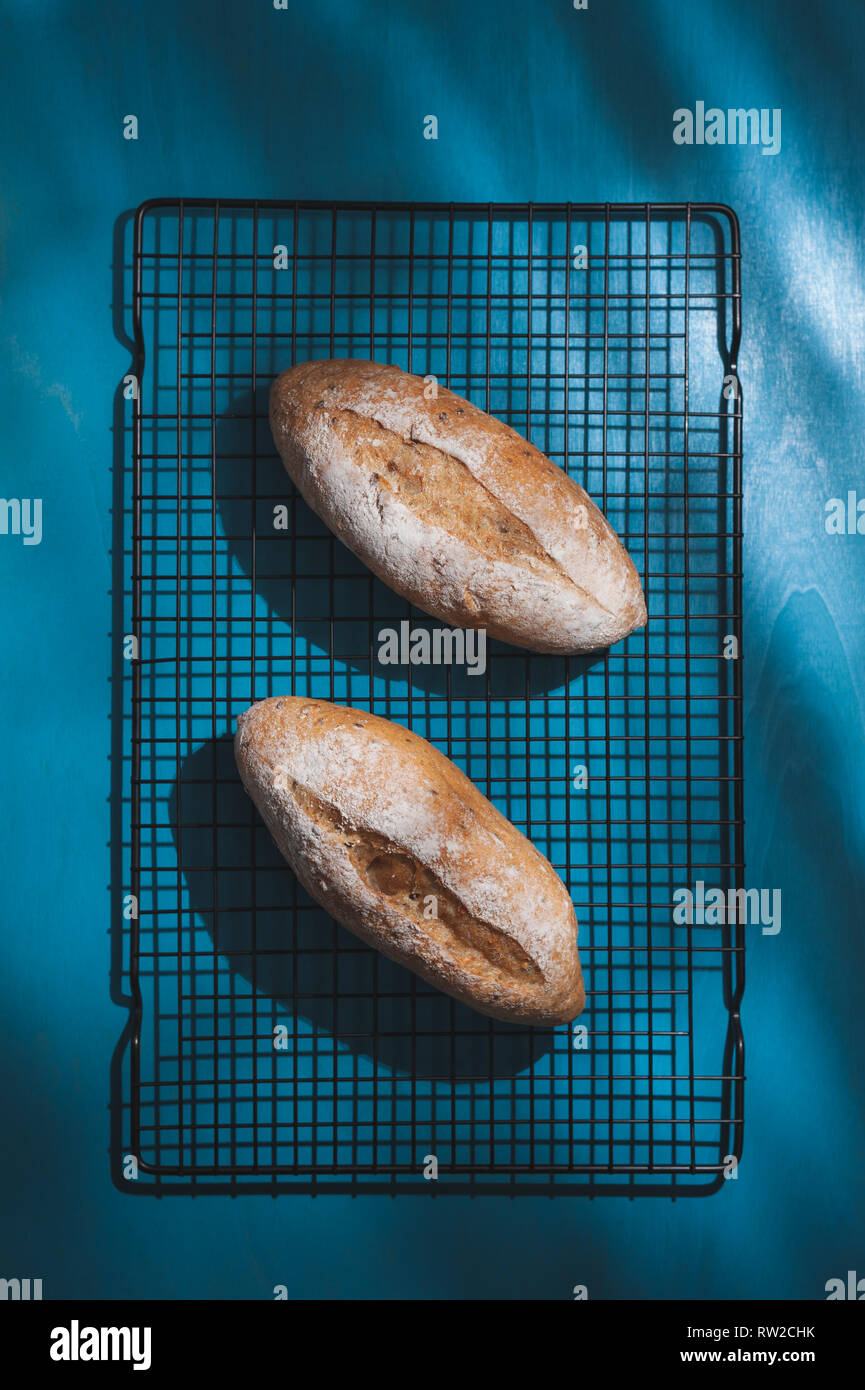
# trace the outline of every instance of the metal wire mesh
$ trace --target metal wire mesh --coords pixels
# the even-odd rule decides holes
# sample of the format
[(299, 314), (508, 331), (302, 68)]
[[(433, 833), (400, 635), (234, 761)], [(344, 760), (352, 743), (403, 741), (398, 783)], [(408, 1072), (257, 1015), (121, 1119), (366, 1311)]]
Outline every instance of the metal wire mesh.
[[(126, 1146), (139, 1157), (141, 1178), (159, 1189), (220, 1183), (361, 1190), (699, 1192), (717, 1186), (727, 1155), (741, 1154), (743, 928), (675, 925), (672, 890), (697, 882), (743, 886), (741, 663), (723, 658), (725, 636), (741, 637), (741, 395), (735, 375), (740, 316), (738, 223), (724, 206), (428, 206), (155, 200), (135, 215), (133, 310), (138, 383), (123, 545), (129, 629), (139, 641), (123, 702), (130, 749), (124, 782), (127, 877), (137, 907), (126, 927), (132, 1008)], [(300, 501), (275, 454), (266, 418), (271, 379), (292, 362), (323, 356), (373, 357), (437, 379), (519, 429), (588, 489), (623, 539), (644, 580), (650, 623), (610, 652), (587, 658), (545, 658), (492, 642), (485, 674), (454, 666), (383, 668), (376, 657), (382, 627), (436, 625), (372, 577)], [(448, 999), (358, 942), (310, 901), (279, 857), (237, 779), (230, 742), (240, 710), (271, 693), (308, 694), (359, 706), (409, 726), (438, 745), (553, 862), (575, 899), (589, 1002), (575, 1028), (523, 1029), (491, 1021)], [(438, 1181), (423, 1178), (430, 1154), (438, 1159)]]

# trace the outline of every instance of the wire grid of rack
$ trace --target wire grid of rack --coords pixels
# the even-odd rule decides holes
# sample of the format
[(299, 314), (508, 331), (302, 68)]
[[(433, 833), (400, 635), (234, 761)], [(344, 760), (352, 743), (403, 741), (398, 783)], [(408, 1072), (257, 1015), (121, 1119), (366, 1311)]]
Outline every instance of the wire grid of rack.
[[(741, 316), (739, 225), (723, 205), (397, 205), (151, 200), (134, 217), (133, 304), (137, 379), (130, 482), (124, 513), (126, 622), (139, 643), (123, 695), (129, 746), (123, 798), (127, 875), (138, 909), (126, 927), (132, 1007), (124, 1143), (155, 1190), (265, 1184), (268, 1190), (650, 1192), (690, 1195), (714, 1189), (743, 1140), (743, 927), (677, 924), (672, 893), (700, 881), (724, 888), (743, 886), (741, 661), (724, 657), (741, 637), (741, 393), (735, 371)], [(382, 627), (436, 625), (374, 579), (301, 502), (276, 457), (267, 422), (268, 386), (292, 362), (324, 356), (376, 358), (436, 379), (516, 427), (588, 489), (623, 539), (644, 581), (650, 622), (610, 652), (582, 658), (542, 657), (492, 642), (483, 675), (456, 667), (382, 668), (376, 657)], [(307, 897), (278, 855), (238, 781), (230, 743), (238, 713), (270, 693), (307, 694), (356, 705), (410, 726), (450, 755), (555, 864), (575, 902), (589, 999), (573, 1027), (528, 1030), (488, 1020), (445, 997), (354, 939)]]

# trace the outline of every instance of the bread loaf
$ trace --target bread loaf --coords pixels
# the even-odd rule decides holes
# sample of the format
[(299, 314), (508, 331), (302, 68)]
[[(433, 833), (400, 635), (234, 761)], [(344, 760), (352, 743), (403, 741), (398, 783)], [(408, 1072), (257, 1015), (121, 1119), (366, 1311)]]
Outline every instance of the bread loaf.
[(609, 523), (589, 497), (564, 471), (508, 426), (443, 387), (428, 399), (422, 379), (389, 365), (348, 359), (305, 362), (279, 375), (270, 394), (270, 420), (276, 446), (293, 481), (308, 504), (369, 568), (400, 595), (451, 626), (488, 629), (489, 635), (542, 653), (579, 653), (607, 647), (646, 622), (646, 607), (636, 570)]
[(254, 705), (239, 718), (234, 751), (242, 780), (278, 846), (304, 887), (333, 917), (371, 945), (452, 996), (493, 1017), (526, 1024), (552, 1025), (572, 1020), (584, 1006), (584, 990), (577, 948), (577, 922), (569, 894), (551, 865), (450, 760), (423, 739), (404, 728), (369, 713), (313, 699), (277, 696)]

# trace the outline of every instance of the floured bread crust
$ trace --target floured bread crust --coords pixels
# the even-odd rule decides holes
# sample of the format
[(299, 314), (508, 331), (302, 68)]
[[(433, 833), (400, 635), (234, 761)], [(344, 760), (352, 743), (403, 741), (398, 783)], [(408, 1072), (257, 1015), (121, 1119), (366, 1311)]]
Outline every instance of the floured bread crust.
[(411, 731), (366, 712), (307, 698), (275, 697), (253, 705), (239, 720), (234, 750), (242, 780), (278, 846), (305, 888), (331, 915), (371, 945), (452, 996), (493, 1017), (526, 1024), (551, 1025), (572, 1021), (583, 1009), (585, 996), (577, 948), (577, 922), (569, 895), (552, 866), (444, 755)]
[(394, 590), (434, 616), (456, 627), (485, 627), (492, 636), (540, 652), (577, 653), (606, 648), (646, 622), (646, 607), (637, 571), (609, 523), (585, 491), (548, 458), (508, 426), (441, 386), (434, 400), (424, 397), (424, 381), (393, 366), (352, 359), (305, 362), (279, 375), (270, 392), (270, 421), (277, 449), (302, 496), (339, 538)]

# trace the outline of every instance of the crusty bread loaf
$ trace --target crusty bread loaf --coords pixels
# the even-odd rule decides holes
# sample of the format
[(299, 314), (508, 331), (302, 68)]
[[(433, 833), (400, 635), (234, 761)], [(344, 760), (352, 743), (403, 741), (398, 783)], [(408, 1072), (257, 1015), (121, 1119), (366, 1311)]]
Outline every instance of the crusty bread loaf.
[(335, 918), (368, 943), (454, 997), (495, 1018), (529, 1024), (554, 1025), (572, 1020), (584, 1006), (584, 990), (577, 948), (577, 922), (568, 891), (550, 864), (443, 754), (409, 730), (366, 712), (307, 698), (275, 697), (253, 705), (239, 718), (234, 751), (241, 777), (279, 848), (308, 892)]
[(607, 647), (646, 622), (646, 609), (638, 574), (611, 526), (583, 489), (513, 429), (441, 386), (433, 399), (424, 395), (424, 380), (390, 365), (348, 359), (305, 362), (279, 375), (270, 394), (270, 419), (275, 443), (289, 473), (307, 503), (385, 583), (425, 611), (455, 627), (485, 628), (492, 636), (542, 653), (578, 653)]

